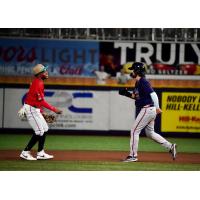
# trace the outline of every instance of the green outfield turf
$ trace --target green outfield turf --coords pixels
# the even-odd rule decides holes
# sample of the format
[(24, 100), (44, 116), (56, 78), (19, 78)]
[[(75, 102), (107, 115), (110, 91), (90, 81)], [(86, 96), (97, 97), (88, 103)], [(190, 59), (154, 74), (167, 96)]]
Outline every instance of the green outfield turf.
[[(149, 162), (127, 163), (120, 162), (88, 161), (31, 161), (27, 161), (19, 160), (17, 161), (0, 161), (0, 170), (3, 171), (44, 171), (55, 171), (59, 170), (64, 171), (64, 170), (71, 171), (118, 171), (159, 171), (200, 171), (200, 164), (187, 164), (165, 163), (153, 163)], [(48, 135), (46, 142), (46, 150), (88, 150), (125, 151), (129, 151), (129, 137), (109, 136), (75, 136), (53, 135)], [(4, 150), (8, 149), (12, 150), (22, 150), (27, 143), (31, 135), (2, 134), (4, 135), (0, 135), (0, 150)], [(184, 138), (168, 138), (168, 140), (174, 143), (178, 143), (178, 151), (181, 152), (196, 153), (200, 153), (200, 139)], [(141, 137), (139, 145), (139, 151), (160, 152), (166, 152), (166, 150), (162, 147), (149, 139), (145, 137)], [(36, 145), (35, 149), (38, 147)]]
[(42, 171), (42, 170), (49, 171), (66, 171), (64, 170), (71, 171), (116, 171), (199, 171), (200, 169), (200, 165), (196, 164), (190, 165), (192, 164), (169, 164), (145, 162), (130, 163), (116, 162), (93, 161), (30, 161), (25, 161), (21, 160), (23, 161), (5, 161), (0, 163), (0, 168), (1, 170), (10, 171)]
[[(52, 135), (48, 135), (46, 141), (46, 148), (49, 150), (94, 150), (129, 151), (129, 137), (109, 136), (76, 136)], [(5, 135), (0, 135), (0, 150), (12, 149), (21, 150), (24, 148), (31, 136), (30, 135), (3, 134)], [(179, 152), (196, 153), (200, 153), (200, 139), (196, 138), (166, 138), (173, 143), (177, 143)], [(158, 144), (151, 140), (145, 137), (140, 137), (139, 147), (139, 151), (161, 152), (165, 152), (166, 150)]]

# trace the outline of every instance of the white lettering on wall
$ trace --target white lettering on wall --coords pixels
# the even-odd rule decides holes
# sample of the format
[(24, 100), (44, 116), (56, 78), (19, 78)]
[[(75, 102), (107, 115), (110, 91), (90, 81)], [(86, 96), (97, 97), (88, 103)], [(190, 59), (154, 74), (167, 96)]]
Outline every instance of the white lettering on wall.
[(114, 48), (121, 48), (121, 56), (120, 60), (121, 60), (120, 64), (122, 64), (126, 63), (126, 58), (127, 48), (129, 48), (133, 49), (134, 47), (134, 43), (126, 43), (122, 42), (124, 43), (120, 42), (115, 42), (114, 44)]
[[(153, 55), (154, 51), (153, 46), (149, 43), (137, 43), (136, 46), (136, 60), (137, 62), (141, 62), (142, 61), (142, 57), (145, 61), (144, 62), (148, 64), (146, 65), (150, 65), (152, 62), (150, 58)], [(143, 49), (146, 48), (147, 50), (147, 52), (142, 52), (142, 48)]]
[[(177, 62), (179, 63), (177, 64), (191, 64), (196, 63), (200, 64), (200, 49), (197, 44), (188, 44), (182, 43), (183, 44), (175, 43), (171, 43), (167, 45), (171, 45), (170, 46), (169, 50), (163, 49), (163, 46), (167, 44), (163, 43), (157, 43), (156, 45), (151, 43), (138, 42), (134, 43), (122, 42), (115, 42), (114, 44), (114, 48), (120, 48), (120, 63), (121, 65), (127, 62), (127, 51), (129, 51), (129, 49), (134, 49), (135, 47), (135, 50), (131, 59), (131, 61), (129, 57), (129, 61), (145, 62), (148, 66), (154, 62), (158, 61), (164, 64), (173, 65)], [(194, 52), (198, 59), (198, 61), (192, 60), (193, 58), (188, 57), (186, 54), (185, 48), (189, 46), (187, 45), (191, 45), (192, 48)], [(168, 60), (163, 60), (163, 58), (168, 58)], [(187, 59), (185, 58), (189, 59), (191, 60), (185, 60)], [(155, 59), (157, 60), (153, 60), (153, 58)]]

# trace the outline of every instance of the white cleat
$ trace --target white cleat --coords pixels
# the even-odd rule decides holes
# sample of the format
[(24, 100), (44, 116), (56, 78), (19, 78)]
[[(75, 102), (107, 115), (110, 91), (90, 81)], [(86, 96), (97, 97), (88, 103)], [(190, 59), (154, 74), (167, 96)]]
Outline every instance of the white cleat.
[(20, 155), (21, 158), (27, 160), (31, 161), (36, 160), (38, 160), (32, 156), (30, 152), (31, 151), (22, 151)]
[(44, 150), (43, 150), (37, 153), (37, 159), (40, 160), (45, 160), (54, 158), (54, 156), (52, 155), (50, 155), (44, 152)]

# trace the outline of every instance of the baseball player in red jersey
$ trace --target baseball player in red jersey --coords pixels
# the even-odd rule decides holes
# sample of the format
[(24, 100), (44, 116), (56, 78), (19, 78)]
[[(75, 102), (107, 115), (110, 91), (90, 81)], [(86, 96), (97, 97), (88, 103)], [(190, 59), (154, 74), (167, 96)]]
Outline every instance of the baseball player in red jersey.
[[(46, 135), (47, 130), (48, 132), (48, 125), (44, 118), (42, 114), (43, 112), (43, 107), (48, 109), (56, 113), (61, 115), (62, 111), (55, 107), (49, 104), (44, 98), (44, 80), (49, 78), (48, 77), (48, 73), (47, 68), (41, 64), (37, 64), (33, 69), (33, 72), (35, 77), (30, 86), (29, 90), (25, 99), (25, 102), (23, 106), (19, 111), (19, 115), (23, 115), (25, 114), (28, 121), (30, 125), (34, 131), (34, 133), (32, 137), (23, 151), (21, 152), (20, 157), (27, 160), (31, 160), (52, 159), (54, 155), (50, 155), (44, 152), (44, 146)], [(36, 158), (31, 155), (30, 151), (32, 148), (38, 141), (38, 149), (37, 156)]]
[(139, 111), (131, 130), (130, 147), (130, 153), (124, 161), (125, 162), (135, 162), (138, 160), (137, 156), (139, 139), (139, 135), (142, 129), (145, 129), (145, 132), (147, 136), (167, 149), (168, 149), (172, 156), (173, 160), (175, 160), (176, 156), (176, 144), (173, 144), (168, 141), (160, 135), (155, 132), (154, 130), (154, 126), (156, 115), (161, 113), (162, 111), (159, 107), (159, 103), (157, 95), (153, 89), (148, 81), (146, 80), (145, 75), (146, 70), (145, 69), (145, 64), (140, 62), (135, 62), (128, 70), (132, 70), (131, 77), (136, 79), (135, 87), (132, 94), (127, 89), (123, 89), (119, 91), (120, 96), (121, 95), (126, 96), (135, 100), (136, 109)]

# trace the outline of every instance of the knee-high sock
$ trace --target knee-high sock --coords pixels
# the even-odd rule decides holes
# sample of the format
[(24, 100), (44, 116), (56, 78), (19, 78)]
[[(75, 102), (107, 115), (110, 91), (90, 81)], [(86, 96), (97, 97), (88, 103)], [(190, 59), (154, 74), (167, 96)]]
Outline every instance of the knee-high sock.
[(46, 137), (46, 133), (44, 133), (41, 137), (40, 135), (38, 146), (38, 152), (42, 151), (44, 148), (45, 141)]
[(24, 151), (30, 151), (35, 144), (36, 144), (39, 139), (39, 136), (34, 134), (33, 135), (29, 142), (25, 148)]

